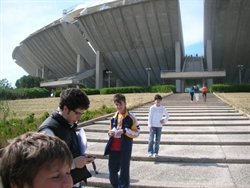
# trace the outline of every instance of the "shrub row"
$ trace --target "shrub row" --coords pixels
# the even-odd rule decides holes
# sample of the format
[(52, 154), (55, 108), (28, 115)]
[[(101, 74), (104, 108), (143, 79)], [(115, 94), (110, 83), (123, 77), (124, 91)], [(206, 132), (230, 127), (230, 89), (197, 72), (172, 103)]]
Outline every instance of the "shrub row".
[[(88, 95), (108, 94), (123, 93), (145, 93), (145, 92), (149, 93), (153, 93), (157, 92), (161, 93), (166, 92), (175, 92), (176, 90), (175, 86), (173, 85), (159, 85), (155, 86), (150, 86), (142, 87), (138, 86), (118, 87), (95, 89), (83, 88), (82, 90)], [(50, 95), (50, 91), (46, 89), (42, 88), (32, 88), (28, 89), (26, 88), (24, 89), (1, 89), (0, 92), (0, 99), (4, 100), (8, 99), (9, 100), (17, 99), (32, 98), (36, 98), (49, 97)], [(53, 96), (55, 97), (59, 97), (62, 90), (56, 90)]]
[(48, 97), (50, 95), (50, 91), (44, 88), (34, 87), (36, 88), (27, 88), (9, 89), (0, 89), (0, 100), (7, 100), (24, 99), (39, 98)]
[(227, 93), (232, 92), (250, 92), (250, 84), (230, 84), (232, 85), (228, 84), (212, 84), (209, 89), (210, 89), (211, 94), (213, 92), (223, 92)]

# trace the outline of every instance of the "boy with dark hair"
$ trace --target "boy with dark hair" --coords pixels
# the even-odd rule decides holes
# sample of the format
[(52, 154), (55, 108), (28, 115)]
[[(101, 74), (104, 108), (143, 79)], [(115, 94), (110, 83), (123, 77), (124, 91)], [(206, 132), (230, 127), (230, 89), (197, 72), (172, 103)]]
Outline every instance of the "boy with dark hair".
[[(110, 125), (109, 132), (108, 130), (109, 140), (105, 149), (104, 155), (109, 154), (109, 160), (108, 164), (109, 170), (109, 176), (110, 182), (113, 188), (128, 188), (130, 185), (130, 163), (132, 151), (133, 139), (139, 136), (140, 132), (140, 128), (137, 120), (134, 114), (130, 112), (126, 109), (126, 99), (124, 95), (118, 93), (115, 94), (113, 99), (115, 107), (116, 107), (117, 111), (111, 120)], [(120, 170), (120, 176), (117, 175)]]
[(5, 148), (1, 161), (0, 168), (0, 173), (2, 184), (4, 188), (22, 188), (26, 187), (39, 188), (46, 188), (50, 187), (57, 188), (71, 188), (73, 184), (72, 178), (70, 174), (70, 170), (73, 159), (70, 151), (66, 144), (60, 139), (56, 137), (45, 134), (45, 133), (30, 132), (20, 136), (16, 138)]
[[(148, 151), (148, 156), (150, 157), (154, 155), (156, 156), (154, 157), (158, 157), (159, 148), (161, 137), (162, 128), (162, 124), (166, 123), (168, 121), (169, 117), (169, 115), (167, 111), (164, 106), (161, 105), (162, 99), (161, 95), (158, 94), (154, 96), (155, 104), (150, 107), (149, 111), (148, 122), (149, 132)], [(155, 139), (155, 143), (154, 140), (154, 135), (156, 136)], [(165, 115), (165, 117), (163, 120), (163, 115)]]
[(74, 88), (70, 88), (61, 92), (60, 97), (59, 110), (53, 112), (51, 116), (46, 119), (38, 129), (38, 133), (42, 131), (48, 134), (56, 136), (65, 141), (69, 148), (72, 154), (74, 159), (72, 164), (72, 168), (71, 172), (74, 184), (74, 187), (81, 188), (80, 181), (84, 180), (86, 182), (87, 178), (91, 177), (90, 172), (86, 169), (86, 164), (92, 163), (95, 157), (88, 155), (81, 156), (79, 146), (78, 139), (75, 128), (77, 127), (77, 123), (81, 118), (84, 113), (89, 107), (90, 102), (88, 97), (85, 92), (80, 89)]

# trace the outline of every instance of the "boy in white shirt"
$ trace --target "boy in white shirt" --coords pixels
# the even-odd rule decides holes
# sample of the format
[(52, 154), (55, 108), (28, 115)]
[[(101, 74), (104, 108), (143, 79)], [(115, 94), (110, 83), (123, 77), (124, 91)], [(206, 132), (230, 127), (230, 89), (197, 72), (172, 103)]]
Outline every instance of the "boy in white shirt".
[[(148, 156), (150, 157), (154, 155), (156, 157), (158, 157), (159, 148), (161, 137), (162, 128), (162, 124), (166, 123), (168, 121), (169, 117), (169, 115), (167, 111), (164, 106), (161, 105), (162, 99), (161, 95), (158, 94), (154, 96), (155, 104), (150, 107), (149, 112), (148, 122), (149, 132), (148, 151)], [(156, 136), (155, 139), (155, 143), (154, 140), (154, 135)], [(163, 118), (163, 116), (164, 114), (165, 118)]]

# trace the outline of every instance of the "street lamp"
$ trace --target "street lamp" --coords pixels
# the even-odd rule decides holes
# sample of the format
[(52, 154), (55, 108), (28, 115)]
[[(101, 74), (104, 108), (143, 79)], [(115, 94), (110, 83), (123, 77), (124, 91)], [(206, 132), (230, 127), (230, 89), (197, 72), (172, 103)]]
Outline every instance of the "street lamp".
[(238, 65), (239, 73), (239, 84), (241, 84), (241, 70), (243, 69), (243, 65)]
[(150, 86), (150, 74), (151, 68), (146, 68), (146, 70), (148, 74), (148, 86)]
[(110, 89), (110, 77), (112, 73), (112, 71), (106, 71), (106, 72), (108, 75), (108, 86)]

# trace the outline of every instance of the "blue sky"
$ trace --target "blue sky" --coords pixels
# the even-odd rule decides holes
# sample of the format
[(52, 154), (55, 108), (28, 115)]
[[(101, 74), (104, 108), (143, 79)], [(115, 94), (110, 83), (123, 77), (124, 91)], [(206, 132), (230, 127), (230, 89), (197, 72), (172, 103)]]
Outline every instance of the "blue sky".
[[(99, 0), (84, 0), (17, 0), (0, 0), (0, 80), (5, 78), (14, 86), (17, 79), (21, 78), (24, 75), (28, 75), (21, 67), (16, 64), (12, 58), (12, 53), (16, 46), (19, 46), (20, 42), (27, 38), (30, 34), (48, 24), (61, 17), (63, 9), (66, 9), (77, 4), (97, 1)], [(203, 0), (180, 0), (180, 2), (182, 21), (183, 33), (185, 49), (185, 54), (196, 54), (203, 55)]]

